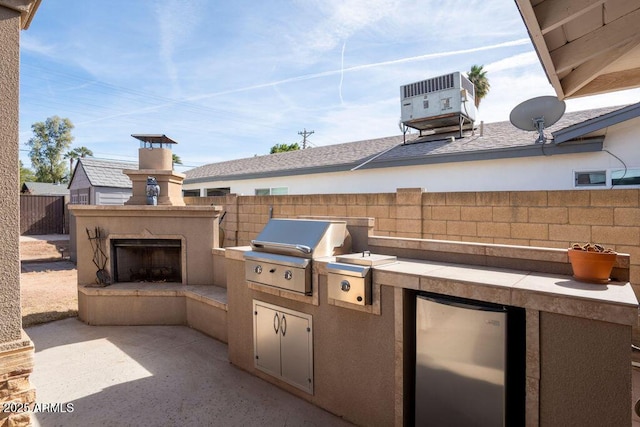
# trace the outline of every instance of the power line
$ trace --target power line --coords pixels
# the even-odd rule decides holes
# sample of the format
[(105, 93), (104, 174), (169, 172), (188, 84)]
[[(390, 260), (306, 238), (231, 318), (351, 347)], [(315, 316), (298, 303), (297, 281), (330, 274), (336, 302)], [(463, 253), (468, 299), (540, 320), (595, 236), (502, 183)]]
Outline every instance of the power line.
[(303, 136), (302, 147), (302, 149), (306, 149), (307, 147), (307, 136), (311, 136), (309, 135), (314, 134), (313, 130), (308, 132), (305, 127), (305, 129), (302, 131), (298, 132), (299, 135)]

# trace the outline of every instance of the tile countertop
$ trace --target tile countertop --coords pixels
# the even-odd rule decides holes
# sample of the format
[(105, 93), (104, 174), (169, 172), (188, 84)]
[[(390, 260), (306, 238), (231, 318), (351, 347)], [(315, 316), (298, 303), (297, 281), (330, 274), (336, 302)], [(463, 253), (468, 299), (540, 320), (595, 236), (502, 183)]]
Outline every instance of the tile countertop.
[(611, 282), (607, 284), (593, 284), (577, 281), (570, 276), (566, 276), (488, 267), (415, 260), (399, 259), (397, 263), (374, 267), (373, 282), (379, 284), (431, 292), (555, 313), (634, 326), (638, 323), (638, 302), (630, 283), (618, 282)]
[[(578, 281), (569, 276), (490, 267), (408, 259), (399, 259), (395, 263), (373, 267), (373, 285), (383, 285), (436, 293), (500, 304), (516, 306), (541, 311), (634, 326), (638, 325), (638, 302), (629, 282), (611, 282), (607, 284), (591, 284)], [(243, 254), (249, 247), (227, 248), (226, 257), (243, 261)], [(314, 267), (319, 274), (327, 274), (326, 264), (336, 259), (332, 257), (314, 260)]]

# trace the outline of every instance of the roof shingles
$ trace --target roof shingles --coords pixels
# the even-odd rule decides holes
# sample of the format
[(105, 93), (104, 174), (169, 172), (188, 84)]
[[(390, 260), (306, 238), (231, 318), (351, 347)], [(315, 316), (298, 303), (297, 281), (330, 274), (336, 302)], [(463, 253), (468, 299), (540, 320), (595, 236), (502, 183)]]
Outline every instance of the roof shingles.
[(92, 186), (97, 187), (132, 188), (132, 183), (128, 176), (121, 172), (125, 169), (133, 169), (137, 170), (138, 166), (137, 162), (116, 161), (91, 158), (81, 158), (79, 161), (83, 168)]
[[(479, 153), (501, 152), (510, 149), (515, 150), (535, 147), (536, 133), (517, 129), (509, 121), (482, 124), (483, 129), (477, 128), (473, 134), (453, 140), (441, 140), (425, 142), (429, 137), (421, 139), (415, 135), (407, 135), (407, 144), (403, 144), (403, 135), (397, 136), (317, 147), (295, 151), (234, 160), (205, 165), (186, 172), (185, 184), (201, 182), (242, 179), (271, 176), (281, 176), (332, 171), (345, 171), (361, 165), (365, 168), (383, 167), (400, 163), (405, 160), (425, 159), (449, 156), (467, 156)], [(545, 130), (545, 134), (550, 137), (552, 133), (625, 108), (618, 106), (567, 113), (556, 123)]]

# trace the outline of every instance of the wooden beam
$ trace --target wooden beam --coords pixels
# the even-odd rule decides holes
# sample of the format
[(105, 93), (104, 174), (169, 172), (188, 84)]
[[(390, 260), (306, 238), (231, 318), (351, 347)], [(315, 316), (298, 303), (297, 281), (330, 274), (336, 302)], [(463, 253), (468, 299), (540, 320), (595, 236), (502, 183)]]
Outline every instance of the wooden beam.
[(633, 39), (637, 34), (637, 22), (640, 21), (640, 8), (573, 41), (564, 45), (550, 53), (551, 58), (555, 67), (556, 73), (562, 73), (570, 70), (585, 62), (619, 46)]
[(559, 99), (563, 99), (564, 95), (562, 87), (547, 46), (542, 33), (538, 25), (538, 21), (531, 4), (531, 0), (515, 0), (521, 15), (538, 56), (549, 81), (553, 87)]
[(534, 11), (536, 15), (542, 34), (545, 34), (562, 25), (574, 19), (596, 7), (601, 6), (606, 0), (546, 0), (534, 7)]
[(561, 80), (562, 87), (567, 98), (570, 98), (575, 93), (594, 80), (609, 66), (621, 58), (632, 49), (640, 44), (640, 36), (633, 40), (600, 56), (593, 59), (582, 64), (573, 70)]
[(575, 98), (583, 96), (588, 96), (596, 94), (635, 88), (640, 86), (640, 68), (636, 68), (628, 70), (601, 75), (595, 79), (578, 91), (574, 93), (572, 97)]

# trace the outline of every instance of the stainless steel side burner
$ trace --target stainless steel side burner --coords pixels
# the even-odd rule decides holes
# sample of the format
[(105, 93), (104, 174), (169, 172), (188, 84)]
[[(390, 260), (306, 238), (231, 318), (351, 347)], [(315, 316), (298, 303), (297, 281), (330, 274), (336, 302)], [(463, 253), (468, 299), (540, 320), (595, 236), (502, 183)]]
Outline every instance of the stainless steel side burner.
[(336, 257), (336, 262), (327, 264), (328, 276), (328, 297), (335, 300), (346, 302), (357, 305), (368, 305), (372, 303), (372, 268), (376, 266), (392, 263), (397, 261), (395, 256), (372, 254), (368, 251), (365, 252), (340, 256)]
[(289, 219), (271, 219), (255, 240), (251, 241), (252, 251), (245, 252), (245, 276), (247, 281), (309, 295), (312, 293), (311, 267), (313, 259), (349, 252), (351, 248), (350, 240), (345, 221), (336, 221)]

